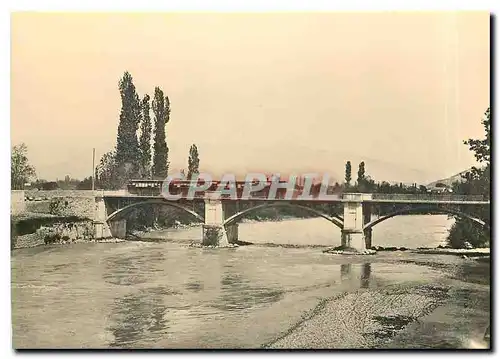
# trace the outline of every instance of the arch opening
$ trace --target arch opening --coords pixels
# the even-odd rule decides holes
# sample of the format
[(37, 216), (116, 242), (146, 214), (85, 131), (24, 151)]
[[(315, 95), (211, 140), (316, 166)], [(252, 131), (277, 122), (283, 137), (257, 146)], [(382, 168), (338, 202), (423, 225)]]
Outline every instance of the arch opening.
[(174, 202), (163, 200), (147, 200), (149, 201), (144, 201), (131, 204), (117, 210), (107, 217), (106, 221), (108, 222), (114, 219), (118, 218), (127, 214), (135, 208), (148, 205), (159, 205), (166, 206), (179, 209), (197, 219), (199, 222), (204, 223), (204, 218), (199, 214), (192, 210)]
[(244, 218), (246, 214), (262, 209), (269, 208), (284, 207), (295, 208), (299, 208), (316, 215), (327, 220), (335, 225), (341, 229), (343, 228), (343, 219), (340, 217), (328, 215), (320, 211), (313, 208), (301, 205), (287, 203), (277, 202), (275, 203), (268, 203), (252, 207), (239, 212), (231, 216), (224, 221), (224, 226), (233, 224)]
[(363, 228), (365, 230), (373, 228), (376, 225), (388, 219), (395, 217), (395, 216), (422, 212), (438, 214), (448, 214), (455, 215), (459, 217), (466, 218), (481, 226), (486, 227), (490, 227), (487, 223), (480, 219), (460, 211), (456, 211), (451, 209), (438, 208), (434, 208), (426, 206), (425, 207), (421, 207), (407, 208), (390, 213), (386, 215), (380, 217), (366, 224)]

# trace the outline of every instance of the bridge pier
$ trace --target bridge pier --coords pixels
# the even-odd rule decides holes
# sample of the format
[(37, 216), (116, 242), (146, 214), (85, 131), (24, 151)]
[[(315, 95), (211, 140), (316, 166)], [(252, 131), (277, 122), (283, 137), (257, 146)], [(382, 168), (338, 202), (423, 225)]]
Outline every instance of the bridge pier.
[(363, 234), (364, 236), (365, 243), (366, 249), (370, 249), (372, 246), (372, 228), (368, 228), (370, 229), (365, 229)]
[(97, 239), (109, 238), (112, 237), (111, 229), (109, 225), (106, 220), (107, 220), (107, 212), (104, 198), (99, 196), (95, 198), (96, 204), (95, 210), (94, 227), (94, 238)]
[[(363, 218), (363, 226), (370, 222), (372, 213), (371, 209), (372, 209), (371, 203), (367, 202), (363, 202), (362, 206)], [(372, 228), (368, 228), (370, 229), (365, 229), (363, 230), (363, 234), (365, 242), (365, 248), (369, 250), (372, 246)]]
[(108, 222), (107, 219), (108, 215), (106, 206), (105, 201), (103, 197), (95, 197), (96, 205), (95, 209), (94, 228), (94, 238), (97, 239), (112, 238), (110, 237), (116, 238), (125, 239), (127, 231), (127, 223), (126, 219), (113, 220)]
[(228, 246), (229, 242), (228, 241), (226, 232), (223, 226), (203, 224), (202, 227), (202, 246), (212, 246), (221, 247)]
[(229, 244), (237, 244), (238, 242), (238, 223), (233, 223), (235, 224), (226, 225), (225, 228)]
[(353, 249), (357, 252), (362, 252), (366, 250), (365, 242), (363, 232), (359, 232), (350, 230), (343, 229), (341, 235), (341, 246), (345, 249), (350, 248), (348, 249)]
[(362, 252), (371, 247), (371, 231), (366, 231), (363, 229), (365, 222), (368, 223), (367, 218), (371, 218), (371, 209), (367, 203), (363, 206), (363, 201), (371, 198), (371, 194), (352, 193), (354, 194), (344, 194), (343, 199), (344, 205), (343, 228), (341, 232), (341, 246), (346, 249), (350, 249), (358, 252)]
[(111, 235), (114, 238), (124, 239), (126, 238), (127, 230), (127, 223), (126, 219), (122, 219), (118, 220), (110, 221), (109, 225), (110, 229)]
[(225, 207), (223, 202), (218, 199), (207, 199), (205, 202), (205, 222), (202, 227), (202, 245), (207, 246), (211, 246), (224, 247), (238, 242), (238, 223), (224, 226), (225, 212)]

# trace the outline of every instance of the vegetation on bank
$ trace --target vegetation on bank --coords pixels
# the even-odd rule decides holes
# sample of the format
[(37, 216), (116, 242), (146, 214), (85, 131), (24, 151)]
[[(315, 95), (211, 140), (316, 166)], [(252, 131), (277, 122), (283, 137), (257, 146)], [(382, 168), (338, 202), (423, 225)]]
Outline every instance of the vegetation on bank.
[[(81, 227), (86, 226), (86, 233), (80, 233), (85, 234), (85, 238), (93, 237), (92, 222), (88, 219), (75, 216), (65, 216), (37, 213), (30, 212), (11, 216), (10, 222), (11, 226), (11, 250), (17, 248), (20, 240), (26, 243), (20, 247), (29, 247), (41, 244), (47, 244), (54, 243), (62, 241), (71, 239), (53, 229), (60, 227), (71, 228), (79, 226)], [(46, 231), (41, 231), (44, 227)], [(28, 236), (31, 238), (26, 239)]]
[[(463, 175), (464, 181), (454, 183), (453, 188), (454, 192), (459, 194), (476, 195), (482, 195), (489, 199), (491, 196), (491, 184), (490, 179), (491, 165), (490, 156), (491, 152), (490, 111), (489, 107), (485, 113), (482, 122), (485, 133), (483, 139), (469, 139), (464, 142), (474, 154), (477, 161), (480, 166), (474, 167)], [(448, 243), (454, 248), (464, 248), (468, 243), (474, 247), (488, 247), (490, 243), (491, 233), (490, 228), (481, 227), (467, 219), (456, 217), (455, 222), (450, 230), (448, 237)], [(472, 206), (461, 209), (465, 212), (475, 217), (482, 219), (485, 223), (490, 224), (490, 220), (491, 212), (489, 207), (483, 206)]]

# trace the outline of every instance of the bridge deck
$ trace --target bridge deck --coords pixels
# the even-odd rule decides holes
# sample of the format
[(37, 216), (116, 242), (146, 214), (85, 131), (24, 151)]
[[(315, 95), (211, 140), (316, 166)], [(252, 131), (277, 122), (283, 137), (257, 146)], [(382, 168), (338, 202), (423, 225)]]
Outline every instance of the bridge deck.
[[(347, 198), (340, 195), (335, 196), (333, 195), (328, 198), (316, 198), (310, 199), (290, 198), (292, 199), (258, 197), (238, 198), (237, 201), (273, 202), (285, 201), (294, 203), (333, 203), (338, 202), (340, 203), (358, 201), (358, 202), (381, 203), (422, 204), (445, 204), (476, 205), (489, 205), (490, 201), (485, 199), (481, 196), (471, 196), (449, 195), (438, 196), (418, 195), (395, 195), (373, 194), (370, 198), (358, 199), (354, 199), (349, 196)], [(142, 195), (126, 193), (121, 191), (113, 192), (102, 192), (98, 195), (107, 198), (119, 198), (142, 199), (146, 200), (151, 199), (163, 199), (163, 196)], [(173, 201), (203, 201), (212, 197), (200, 195), (192, 199), (182, 198)], [(234, 201), (234, 199), (221, 197), (221, 201)]]

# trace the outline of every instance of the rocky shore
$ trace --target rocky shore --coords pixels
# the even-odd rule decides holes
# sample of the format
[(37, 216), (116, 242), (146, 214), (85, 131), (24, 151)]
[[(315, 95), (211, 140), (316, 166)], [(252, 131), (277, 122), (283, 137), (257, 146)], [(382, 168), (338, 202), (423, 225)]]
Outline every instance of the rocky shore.
[(76, 217), (68, 216), (62, 216), (34, 213), (24, 213), (21, 215), (11, 217), (11, 249), (17, 249), (34, 247), (52, 244), (63, 244), (87, 242), (120, 242), (124, 240), (115, 238), (97, 239), (95, 237), (93, 221)]

